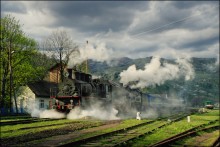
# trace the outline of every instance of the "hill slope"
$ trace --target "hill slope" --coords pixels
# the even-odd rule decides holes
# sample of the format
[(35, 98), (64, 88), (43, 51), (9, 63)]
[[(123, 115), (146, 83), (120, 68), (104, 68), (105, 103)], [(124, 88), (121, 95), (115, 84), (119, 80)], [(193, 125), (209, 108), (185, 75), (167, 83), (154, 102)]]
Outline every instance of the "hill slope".
[[(195, 71), (195, 78), (190, 81), (184, 81), (184, 79), (173, 80), (167, 81), (162, 85), (158, 85), (149, 87), (142, 89), (143, 92), (152, 93), (164, 94), (165, 92), (169, 96), (174, 95), (182, 98), (193, 106), (199, 106), (203, 105), (204, 101), (211, 100), (215, 102), (219, 102), (219, 64), (217, 65), (215, 64), (216, 60), (215, 58), (192, 58), (191, 62)], [(143, 69), (146, 63), (150, 63), (152, 57), (141, 58), (137, 59), (132, 59), (126, 57), (117, 59), (112, 60), (110, 64), (108, 64), (105, 62), (96, 62), (89, 59), (89, 64), (90, 72), (95, 75), (103, 76), (106, 78), (119, 82), (120, 78), (120, 73), (125, 70), (130, 66), (134, 64), (136, 65), (137, 69)], [(160, 59), (162, 65), (165, 62), (174, 63), (174, 60), (166, 59)]]

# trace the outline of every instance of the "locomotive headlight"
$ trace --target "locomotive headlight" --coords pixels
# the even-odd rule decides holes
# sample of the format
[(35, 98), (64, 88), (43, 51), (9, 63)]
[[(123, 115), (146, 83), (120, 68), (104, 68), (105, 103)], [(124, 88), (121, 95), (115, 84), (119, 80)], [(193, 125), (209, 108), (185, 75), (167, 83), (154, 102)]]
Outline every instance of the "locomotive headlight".
[(74, 96), (78, 96), (78, 94), (76, 92), (72, 95)]
[(73, 102), (72, 98), (70, 101), (71, 105)]

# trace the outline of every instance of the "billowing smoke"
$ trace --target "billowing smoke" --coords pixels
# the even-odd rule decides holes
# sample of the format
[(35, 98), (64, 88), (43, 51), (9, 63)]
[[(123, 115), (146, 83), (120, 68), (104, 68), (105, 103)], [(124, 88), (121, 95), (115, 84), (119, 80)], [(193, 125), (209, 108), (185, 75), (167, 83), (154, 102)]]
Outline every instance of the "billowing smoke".
[(82, 118), (91, 117), (96, 119), (107, 120), (116, 120), (121, 118), (117, 117), (118, 112), (115, 108), (110, 106), (106, 107), (105, 108), (101, 102), (91, 102), (94, 103), (89, 106), (86, 106), (85, 109), (81, 109), (80, 107), (77, 107), (70, 111), (70, 112), (67, 116), (68, 119), (78, 119)]
[(42, 118), (65, 118), (65, 114), (57, 112), (56, 110), (52, 109), (50, 110), (45, 110), (41, 111), (39, 115), (41, 119)]
[(96, 45), (88, 44), (83, 47), (81, 47), (78, 51), (74, 52), (70, 55), (70, 59), (67, 66), (69, 67), (67, 68), (72, 68), (76, 65), (79, 64), (88, 59), (91, 59), (95, 61), (101, 61), (99, 62), (109, 61), (111, 59), (112, 55), (112, 49), (108, 49), (105, 44), (106, 43), (97, 43)]
[(31, 101), (29, 101), (27, 107), (27, 112), (30, 113), (32, 117), (39, 117), (40, 111), (38, 105), (39, 107), (39, 103), (38, 103), (33, 100)]
[(165, 63), (161, 64), (160, 59), (159, 57), (153, 57), (150, 63), (145, 65), (144, 69), (137, 69), (135, 65), (131, 65), (128, 69), (121, 72), (120, 75), (121, 79), (120, 82), (124, 85), (128, 85), (132, 88), (142, 88), (150, 86), (165, 84), (163, 83), (168, 80), (172, 80), (180, 78), (181, 76), (185, 77), (185, 80), (189, 80), (194, 78), (194, 70), (192, 66), (189, 61), (191, 60), (187, 59), (180, 58), (176, 60), (176, 64)]
[[(144, 118), (158, 118), (159, 116), (158, 110), (157, 110), (154, 108), (148, 108), (147, 111), (141, 112), (141, 117)], [(163, 109), (163, 111), (164, 111), (164, 110)]]
[[(126, 118), (135, 118), (137, 111), (138, 111), (137, 108), (132, 106), (133, 105), (137, 102), (140, 102), (141, 98), (139, 94), (139, 93), (132, 92), (127, 90), (123, 88), (121, 88), (117, 87), (119, 88), (114, 90), (112, 95), (113, 97), (112, 101), (112, 105), (119, 111), (119, 117), (123, 119)], [(139, 107), (138, 107), (139, 109), (141, 108)]]
[(57, 111), (52, 109), (50, 110), (43, 109), (39, 109), (39, 104), (36, 100), (35, 102), (30, 102), (28, 105), (28, 109), (27, 109), (29, 113), (30, 113), (32, 117), (45, 118), (65, 118), (65, 114), (58, 112)]

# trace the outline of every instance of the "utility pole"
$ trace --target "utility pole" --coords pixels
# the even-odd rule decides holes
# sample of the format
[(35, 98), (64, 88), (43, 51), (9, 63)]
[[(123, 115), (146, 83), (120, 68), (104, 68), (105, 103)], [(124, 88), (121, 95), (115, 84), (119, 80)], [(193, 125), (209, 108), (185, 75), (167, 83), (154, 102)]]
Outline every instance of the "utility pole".
[[(88, 58), (86, 58), (86, 73), (88, 73)], [(86, 41), (87, 43), (87, 48), (88, 46), (88, 40)]]
[(9, 65), (9, 83), (10, 81), (9, 86), (9, 91), (10, 105), (10, 113), (12, 113), (12, 73), (11, 58), (11, 43), (10, 43), (8, 55)]
[(60, 70), (61, 78), (61, 82), (63, 82), (63, 78), (64, 80), (63, 75), (63, 71), (62, 58), (62, 53), (63, 47), (60, 47), (59, 51), (60, 49)]
[(14, 93), (14, 98), (16, 110), (16, 113), (18, 113), (17, 103), (16, 98), (15, 91), (13, 85), (13, 77), (12, 62), (12, 54), (15, 52), (11, 50), (12, 46), (11, 42), (10, 44), (8, 57), (9, 59), (9, 81), (10, 81), (9, 85), (10, 85), (9, 89), (10, 103), (10, 113), (14, 112), (11, 110), (13, 110), (12, 99), (12, 90)]

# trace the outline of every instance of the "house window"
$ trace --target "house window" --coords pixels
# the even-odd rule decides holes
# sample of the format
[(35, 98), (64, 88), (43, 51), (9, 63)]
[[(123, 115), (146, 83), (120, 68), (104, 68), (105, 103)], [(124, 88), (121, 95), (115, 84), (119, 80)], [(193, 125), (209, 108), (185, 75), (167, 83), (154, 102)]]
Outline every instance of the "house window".
[(44, 100), (40, 100), (40, 108), (44, 108)]
[(106, 87), (106, 93), (110, 92), (108, 91), (109, 89), (107, 84)]

